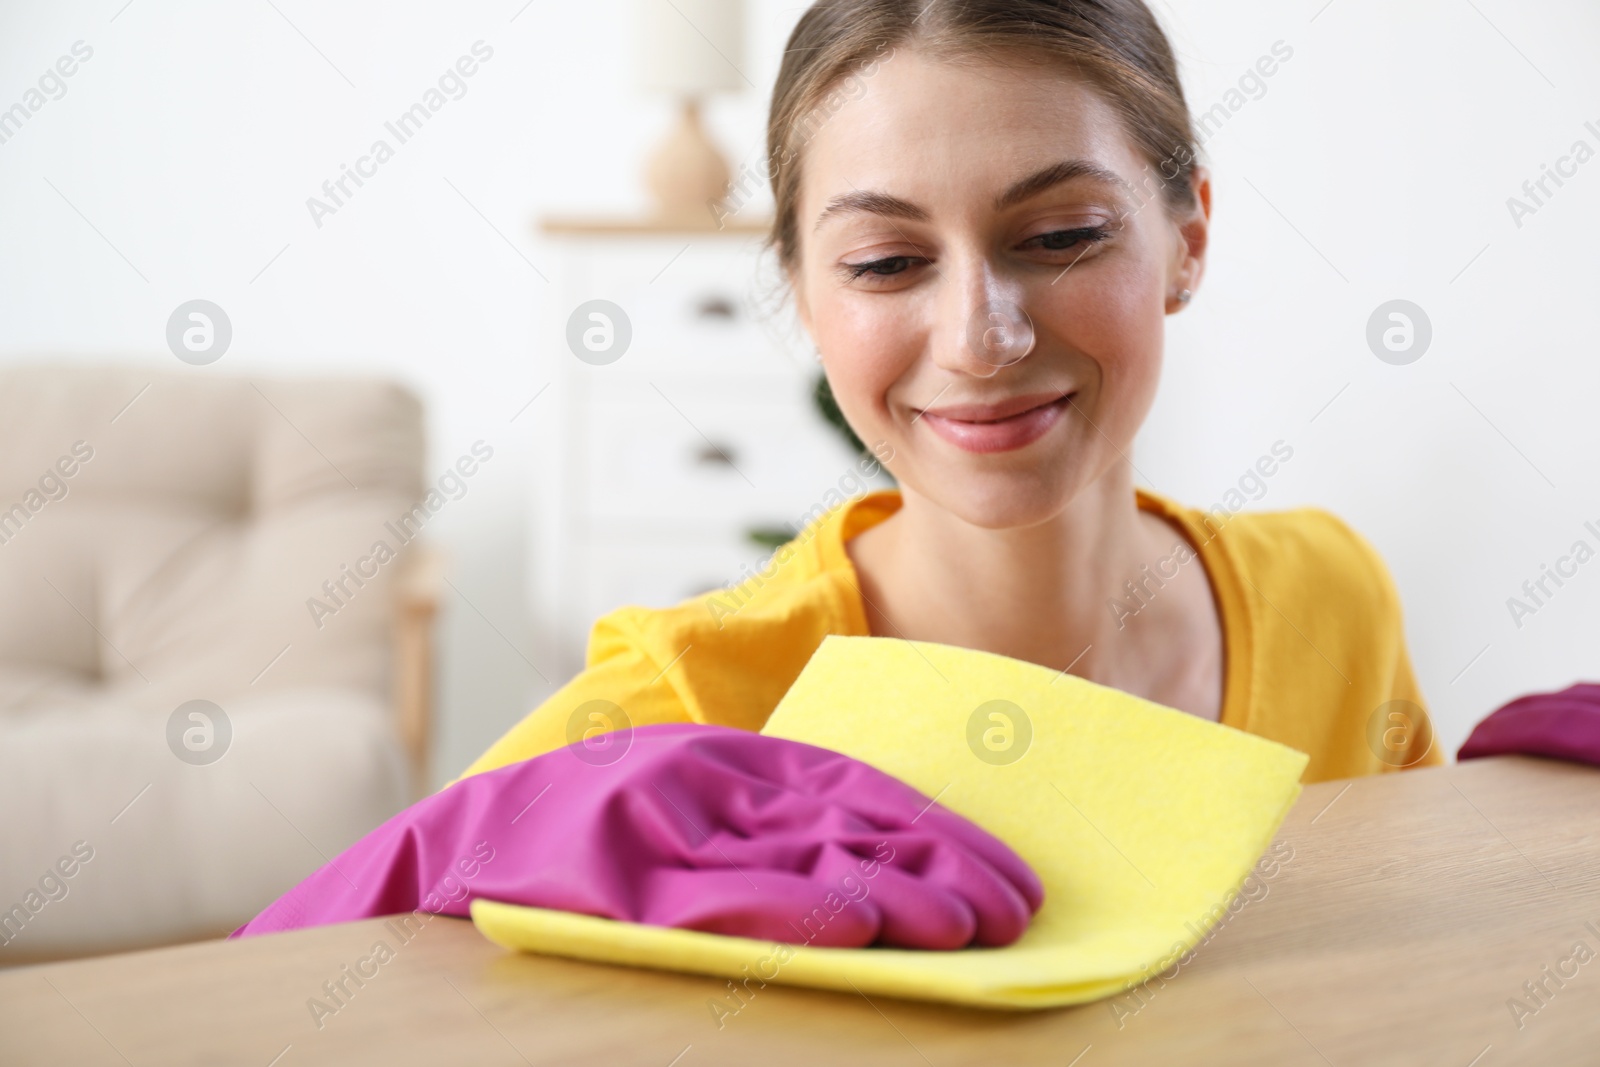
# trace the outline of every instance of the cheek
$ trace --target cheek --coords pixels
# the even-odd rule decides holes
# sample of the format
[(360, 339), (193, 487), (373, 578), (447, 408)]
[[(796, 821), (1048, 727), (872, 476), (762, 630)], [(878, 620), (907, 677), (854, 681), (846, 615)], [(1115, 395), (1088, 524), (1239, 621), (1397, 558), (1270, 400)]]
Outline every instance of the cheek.
[(1158, 385), (1164, 339), (1163, 278), (1147, 258), (1078, 278), (1077, 285), (1052, 287), (1036, 306), (1035, 321), (1043, 336), (1054, 338), (1060, 351), (1072, 354), (1081, 365), (1072, 370), (1073, 379), (1092, 378), (1097, 386), (1090, 400), (1112, 423), (1121, 423), (1112, 413), (1124, 413), (1141, 420)]
[(1130, 438), (1143, 421), (1153, 403), (1159, 385), (1165, 337), (1165, 318), (1160, 278), (1156, 278), (1152, 284), (1141, 287), (1131, 286), (1120, 293), (1122, 305), (1117, 308), (1118, 358), (1109, 361), (1108, 377), (1113, 373), (1117, 405), (1124, 415)]
[(885, 397), (892, 386), (914, 366), (923, 343), (921, 328), (906, 316), (905, 301), (865, 298), (860, 294), (831, 294), (820, 304), (814, 304), (813, 339), (822, 355), (833, 394), (854, 430), (869, 444), (892, 438), (891, 417)]

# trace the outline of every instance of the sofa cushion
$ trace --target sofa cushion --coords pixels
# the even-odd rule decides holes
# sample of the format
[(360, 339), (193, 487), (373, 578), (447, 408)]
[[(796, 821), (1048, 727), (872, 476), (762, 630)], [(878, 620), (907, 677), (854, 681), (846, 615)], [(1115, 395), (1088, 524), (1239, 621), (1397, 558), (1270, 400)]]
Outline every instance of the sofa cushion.
[[(236, 925), (408, 801), (404, 762), (392, 724), (390, 678), (394, 584), (407, 539), (394, 525), (422, 496), (423, 429), (420, 403), (401, 386), (377, 380), (236, 378), (208, 370), (52, 366), (0, 370), (0, 810), (10, 815), (0, 836), (0, 962), (23, 955), (156, 943)], [(204, 766), (184, 762), (168, 743), (168, 721), (180, 704), (208, 700), (225, 710), (234, 734), (224, 758)], [(80, 840), (95, 851), (58, 902), (36, 893), (40, 878)]]
[(419, 403), (390, 382), (345, 380), (251, 381), (121, 369), (42, 369), (0, 371), (0, 605), (0, 663), (43, 665), (73, 672), (111, 688), (125, 705), (169, 709), (182, 700), (280, 686), (340, 684), (387, 694), (394, 566), (370, 562), (375, 543), (404, 549), (391, 527), (420, 498), (423, 443)]
[[(5, 771), (0, 777), (0, 810), (8, 813), (0, 859), (0, 965), (91, 952), (117, 951), (227, 933), (407, 804), (406, 770), (387, 709), (368, 695), (346, 689), (286, 688), (219, 701), (232, 732), (225, 753), (215, 762), (196, 766), (176, 758), (167, 743), (167, 714), (134, 710), (107, 699), (102, 689), (84, 686), (9, 712), (0, 722)], [(10, 689), (5, 672), (0, 672), (0, 690)], [(74, 872), (64, 877), (61, 860)]]

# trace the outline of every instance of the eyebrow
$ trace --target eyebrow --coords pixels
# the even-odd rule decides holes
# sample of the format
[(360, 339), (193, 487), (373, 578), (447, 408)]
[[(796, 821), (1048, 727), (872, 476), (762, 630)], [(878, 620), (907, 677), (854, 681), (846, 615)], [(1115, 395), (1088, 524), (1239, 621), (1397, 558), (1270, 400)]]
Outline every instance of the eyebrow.
[[(993, 208), (998, 211), (1013, 206), (1056, 186), (1074, 180), (1085, 178), (1131, 192), (1133, 187), (1117, 173), (1102, 165), (1089, 160), (1074, 159), (1061, 161), (1041, 169), (1015, 182), (993, 200)], [(926, 210), (907, 200), (886, 193), (857, 190), (832, 198), (818, 217), (814, 230), (835, 215), (862, 213), (921, 222), (927, 221), (931, 218)]]

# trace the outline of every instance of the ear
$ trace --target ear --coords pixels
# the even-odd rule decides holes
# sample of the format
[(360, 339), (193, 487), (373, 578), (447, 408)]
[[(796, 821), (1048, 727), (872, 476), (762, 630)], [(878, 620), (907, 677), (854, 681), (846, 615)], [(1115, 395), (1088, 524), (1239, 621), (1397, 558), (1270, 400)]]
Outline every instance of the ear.
[[(1211, 186), (1209, 169), (1197, 163), (1191, 174), (1191, 183), (1195, 196), (1195, 205), (1185, 217), (1174, 220), (1175, 239), (1169, 269), (1169, 291), (1173, 293), (1186, 289), (1197, 292), (1203, 276), (1208, 246), (1211, 206)], [(1182, 307), (1175, 299), (1169, 301), (1169, 312)]]

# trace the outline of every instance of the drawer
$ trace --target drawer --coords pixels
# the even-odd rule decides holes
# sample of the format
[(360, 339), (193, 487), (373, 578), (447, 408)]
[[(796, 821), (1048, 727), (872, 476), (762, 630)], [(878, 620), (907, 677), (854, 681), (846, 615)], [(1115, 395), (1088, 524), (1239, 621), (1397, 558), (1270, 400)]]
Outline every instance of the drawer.
[(600, 527), (610, 520), (695, 520), (779, 524), (801, 515), (856, 469), (857, 457), (805, 402), (756, 402), (680, 379), (664, 379), (619, 398), (593, 403), (583, 409), (580, 501), (586, 521)]
[(759, 373), (794, 369), (809, 356), (810, 348), (787, 306), (779, 306), (770, 274), (753, 250), (719, 236), (647, 242), (624, 251), (590, 247), (573, 265), (564, 294), (565, 305), (554, 309), (563, 329), (572, 311), (587, 300), (602, 299), (616, 303), (628, 317), (632, 338), (626, 355), (602, 368), (610, 377), (630, 377), (666, 362), (700, 371)]
[(595, 619), (621, 606), (632, 605), (654, 608), (667, 608), (696, 595), (742, 581), (745, 567), (756, 568), (772, 550), (749, 542), (738, 530), (712, 528), (697, 536), (593, 542), (579, 551), (581, 576), (574, 604), (585, 638)]

